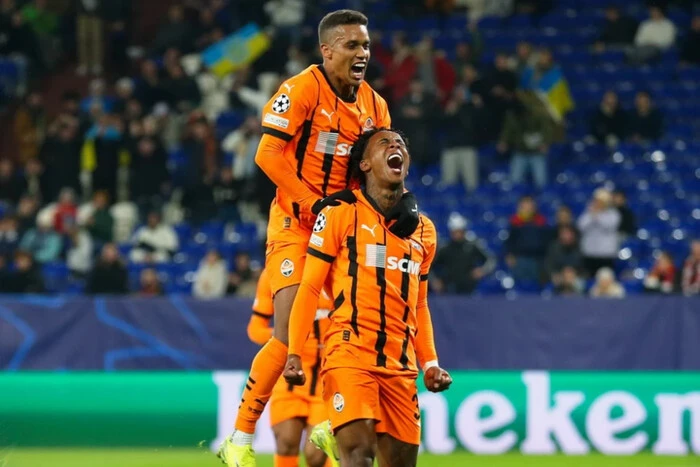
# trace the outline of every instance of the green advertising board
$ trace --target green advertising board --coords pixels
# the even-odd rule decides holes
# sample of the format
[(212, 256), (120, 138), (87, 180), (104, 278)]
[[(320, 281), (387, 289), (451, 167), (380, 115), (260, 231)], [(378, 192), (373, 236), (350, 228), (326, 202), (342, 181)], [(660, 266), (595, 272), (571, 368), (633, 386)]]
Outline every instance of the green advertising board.
[[(450, 391), (441, 394), (421, 393), (419, 398), (423, 411), (423, 449), (433, 453), (448, 453), (464, 448), (479, 454), (497, 454), (514, 450), (527, 454), (585, 454), (591, 452), (620, 455), (648, 451), (661, 455), (700, 454), (700, 373), (566, 373), (525, 371), (521, 372), (457, 372)], [(246, 376), (245, 372), (217, 372), (213, 373), (21, 373), (0, 375), (0, 445), (27, 446), (98, 446), (121, 447), (150, 446), (194, 446), (204, 441), (214, 446), (230, 432)], [(261, 453), (272, 452), (274, 443), (266, 412), (260, 422), (256, 440), (256, 450)]]

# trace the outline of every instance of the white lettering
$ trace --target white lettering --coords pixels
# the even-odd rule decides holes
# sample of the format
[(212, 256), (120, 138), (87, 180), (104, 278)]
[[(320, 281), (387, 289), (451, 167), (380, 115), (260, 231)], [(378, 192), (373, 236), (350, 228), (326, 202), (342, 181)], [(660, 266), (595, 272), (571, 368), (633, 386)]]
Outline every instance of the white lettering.
[(339, 156), (345, 156), (349, 155), (353, 145), (346, 143), (340, 143), (336, 145), (336, 150), (335, 154)]
[[(616, 438), (617, 434), (631, 429), (643, 423), (647, 417), (647, 413), (643, 404), (633, 395), (624, 391), (612, 391), (602, 395), (595, 400), (589, 409), (586, 418), (586, 430), (589, 439), (595, 448), (603, 454), (616, 455), (625, 455), (634, 454), (642, 450), (648, 442), (648, 434), (639, 431), (624, 439)], [(611, 419), (611, 412), (614, 407), (620, 407), (623, 412), (621, 416)]]
[(420, 263), (410, 260), (403, 258), (399, 258), (392, 256), (387, 258), (387, 269), (392, 270), (398, 270), (402, 272), (406, 272), (413, 275), (420, 276)]
[(424, 446), (427, 451), (434, 454), (448, 454), (453, 452), (456, 447), (456, 442), (449, 434), (449, 407), (444, 395), (426, 392), (419, 394), (419, 402), (422, 412), (422, 428), (424, 435)]
[(268, 113), (266, 113), (263, 122), (280, 127), (280, 128), (287, 129), (289, 125), (289, 120), (285, 118)]
[[(226, 437), (232, 433), (242, 392), (247, 379), (247, 373), (240, 371), (232, 371), (228, 372), (213, 372), (212, 378), (218, 389), (217, 435), (210, 445), (210, 449), (215, 452)], [(254, 443), (254, 449), (260, 453), (275, 453), (275, 440), (270, 425), (268, 405), (258, 421)]]
[[(469, 450), (477, 454), (500, 454), (509, 451), (517, 442), (517, 434), (512, 430), (508, 430), (495, 437), (486, 437), (485, 435), (508, 425), (516, 419), (516, 412), (510, 401), (500, 393), (486, 390), (478, 392), (467, 398), (460, 406), (455, 416), (455, 429), (461, 443)], [(492, 413), (486, 417), (482, 418), (481, 411), (483, 407), (491, 407)]]
[(658, 408), (659, 422), (659, 437), (652, 447), (653, 453), (661, 455), (688, 455), (688, 448), (683, 435), (684, 414), (688, 411), (690, 422), (690, 443), (694, 454), (700, 454), (700, 392), (692, 392), (685, 394), (660, 394), (653, 398)]
[(584, 394), (579, 391), (558, 391), (553, 395), (554, 405), (550, 407), (550, 378), (548, 372), (523, 372), (522, 379), (527, 388), (527, 408), (526, 437), (521, 446), (521, 450), (527, 454), (552, 454), (556, 452), (557, 448), (553, 440), (556, 439), (563, 452), (567, 454), (585, 454), (589, 452), (589, 447), (576, 428), (571, 418), (571, 412), (585, 400)]

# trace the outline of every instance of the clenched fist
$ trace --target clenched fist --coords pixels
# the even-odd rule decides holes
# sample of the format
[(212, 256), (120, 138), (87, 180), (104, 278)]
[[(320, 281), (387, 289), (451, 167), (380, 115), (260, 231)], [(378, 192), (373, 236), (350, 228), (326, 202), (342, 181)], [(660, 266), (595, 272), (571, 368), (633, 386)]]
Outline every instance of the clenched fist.
[(424, 374), (424, 384), (427, 390), (434, 393), (441, 392), (449, 388), (452, 383), (452, 379), (448, 372), (437, 366), (434, 366), (427, 369)]

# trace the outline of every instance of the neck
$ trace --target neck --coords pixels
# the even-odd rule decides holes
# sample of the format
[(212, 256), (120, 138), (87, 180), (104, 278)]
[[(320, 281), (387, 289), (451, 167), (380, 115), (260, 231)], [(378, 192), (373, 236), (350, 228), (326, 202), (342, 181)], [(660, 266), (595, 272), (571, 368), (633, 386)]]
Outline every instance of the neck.
[(368, 184), (365, 190), (367, 194), (375, 204), (382, 214), (386, 214), (397, 204), (403, 193), (404, 189), (403, 183), (396, 185), (392, 185), (384, 187), (376, 185), (370, 185)]
[(324, 64), (324, 69), (325, 69), (329, 80), (334, 89), (336, 90), (339, 95), (346, 99), (350, 99), (354, 96), (355, 90), (354, 86), (348, 84), (336, 74), (329, 70)]

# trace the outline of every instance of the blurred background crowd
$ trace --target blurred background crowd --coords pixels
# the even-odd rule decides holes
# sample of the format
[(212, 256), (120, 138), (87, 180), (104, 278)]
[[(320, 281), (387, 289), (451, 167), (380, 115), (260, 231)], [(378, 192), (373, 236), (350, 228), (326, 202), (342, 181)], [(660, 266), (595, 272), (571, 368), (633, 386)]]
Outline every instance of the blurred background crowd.
[[(315, 27), (325, 12), (344, 7), (360, 9), (370, 18), (372, 56), (366, 78), (389, 102), (394, 125), (409, 135), (413, 163), (408, 184), (442, 235), (431, 284), (433, 293), (582, 295), (616, 298), (639, 293), (700, 294), (700, 6), (693, 1), (535, 0), (315, 0), (0, 0), (0, 152), (0, 292), (9, 293), (163, 294), (187, 292), (204, 299), (233, 294), (252, 297), (264, 256), (266, 217), (275, 188), (253, 162), (260, 135), (260, 110), (283, 80), (320, 61)], [(203, 66), (200, 52), (252, 21), (270, 35), (273, 45), (251, 65), (221, 78)]]

